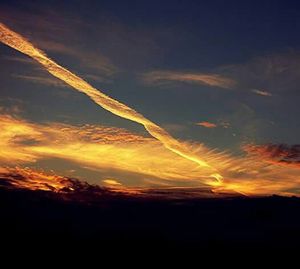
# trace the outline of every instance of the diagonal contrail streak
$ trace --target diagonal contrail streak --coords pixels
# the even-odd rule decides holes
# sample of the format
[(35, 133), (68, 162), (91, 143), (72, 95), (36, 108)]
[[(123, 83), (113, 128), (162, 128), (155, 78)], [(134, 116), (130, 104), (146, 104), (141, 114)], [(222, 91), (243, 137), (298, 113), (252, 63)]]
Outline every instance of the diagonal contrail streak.
[[(19, 34), (13, 31), (0, 22), (0, 41), (5, 44), (31, 57), (41, 64), (51, 74), (71, 86), (78, 91), (84, 93), (96, 103), (103, 108), (120, 117), (142, 124), (149, 133), (151, 135), (158, 140), (168, 149), (184, 158), (194, 162), (200, 166), (215, 170), (215, 169), (203, 159), (189, 151), (185, 144), (182, 143), (174, 138), (162, 128), (131, 108), (112, 98), (106, 95), (97, 89), (93, 87), (85, 81), (65, 68), (61, 66), (52, 60), (42, 51), (37, 48), (31, 43)], [(218, 179), (218, 177), (214, 176), (213, 177)]]

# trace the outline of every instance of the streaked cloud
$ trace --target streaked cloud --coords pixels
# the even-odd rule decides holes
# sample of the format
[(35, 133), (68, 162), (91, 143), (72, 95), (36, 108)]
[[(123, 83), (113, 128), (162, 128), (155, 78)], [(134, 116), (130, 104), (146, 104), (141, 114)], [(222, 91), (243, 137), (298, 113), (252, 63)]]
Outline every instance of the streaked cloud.
[(182, 82), (195, 84), (213, 86), (211, 87), (231, 88), (235, 86), (236, 82), (231, 79), (218, 74), (193, 73), (184, 72), (168, 71), (154, 71), (143, 74), (142, 78), (145, 83), (150, 84), (162, 84), (172, 82)]
[(143, 125), (150, 135), (160, 141), (165, 148), (182, 157), (201, 166), (205, 167), (210, 170), (212, 175), (218, 174), (213, 165), (208, 164), (207, 160), (198, 155), (196, 155), (180, 141), (171, 136), (168, 132), (133, 109), (106, 95), (86, 82), (81, 78), (58, 64), (52, 60), (42, 51), (37, 48), (22, 36), (6, 27), (4, 24), (0, 23), (0, 41), (8, 46), (29, 56), (34, 59), (39, 63), (51, 74), (55, 77), (58, 78), (72, 87), (79, 92), (83, 93), (98, 105), (115, 115), (120, 117)]
[(70, 199), (74, 201), (78, 199), (82, 202), (94, 202), (99, 203), (99, 198), (107, 199), (108, 197), (121, 198), (127, 197), (132, 195), (136, 198), (148, 198), (179, 199), (186, 198), (184, 199), (204, 198), (229, 197), (237, 194), (233, 192), (221, 193), (214, 194), (208, 187), (200, 187), (196, 188), (192, 187), (174, 187), (166, 185), (158, 187), (148, 187), (144, 188), (138, 187), (126, 187), (114, 179), (109, 179), (103, 180), (105, 186), (101, 187), (97, 185), (88, 183), (84, 181), (73, 178), (58, 175), (53, 173), (49, 173), (39, 170), (34, 170), (27, 167), (23, 168), (19, 167), (0, 167), (0, 187), (10, 189), (23, 189), (35, 191), (36, 190), (63, 194), (62, 198), (64, 201)]
[(16, 167), (0, 167), (0, 175), (1, 179), (0, 184), (5, 184), (8, 186), (12, 186), (16, 188), (35, 190), (51, 191), (56, 192), (64, 192), (73, 191), (75, 187), (83, 189), (84, 183), (80, 183), (79, 181), (60, 176), (53, 174), (47, 174), (42, 171), (38, 171), (25, 167), (26, 168)]
[(97, 75), (91, 74), (84, 74), (84, 78), (85, 78), (89, 81), (91, 80), (92, 81), (104, 83), (110, 83), (112, 82), (111, 78), (109, 78)]
[[(107, 169), (132, 172), (138, 174), (142, 177), (152, 177), (167, 181), (175, 181), (180, 180), (192, 181), (198, 184), (208, 184), (214, 191), (233, 190), (248, 194), (290, 194), (299, 193), (299, 170), (297, 166), (284, 167), (271, 163), (264, 163), (255, 155), (235, 157), (213, 149), (209, 149), (199, 143), (179, 141), (170, 136), (165, 130), (129, 107), (106, 95), (63, 67), (57, 64), (19, 35), (1, 25), (2, 32), (0, 36), (4, 43), (32, 57), (44, 66), (50, 73), (91, 98), (94, 102), (116, 115), (133, 121), (142, 124), (155, 139), (144, 137), (117, 129), (112, 132), (104, 126), (86, 126), (82, 127), (52, 123), (45, 124), (31, 123), (24, 120), (7, 116), (3, 116), (0, 141), (1, 151), (0, 158), (3, 163), (19, 163), (23, 164), (30, 163), (43, 159), (56, 158), (69, 161), (81, 166), (90, 167), (94, 169)], [(217, 86), (218, 82), (207, 82), (203, 77), (196, 82)]]
[[(278, 162), (262, 160), (261, 154), (250, 154), (238, 157), (231, 156), (227, 153), (211, 150), (196, 142), (186, 144), (194, 154), (206, 156), (207, 160), (215, 165), (224, 178), (218, 181), (212, 178), (209, 170), (177, 155), (166, 149), (155, 139), (141, 136), (119, 128), (96, 125), (84, 125), (78, 126), (55, 123), (41, 124), (33, 123), (6, 115), (0, 115), (0, 167), (14, 165), (27, 166), (39, 161), (54, 158), (71, 162), (76, 166), (99, 171), (118, 171), (122, 174), (129, 172), (147, 180), (152, 184), (161, 185), (169, 184), (175, 187), (178, 181), (183, 187), (185, 181), (187, 186), (206, 186), (217, 192), (234, 191), (249, 195), (270, 194), (300, 195), (298, 187), (300, 183), (299, 172), (299, 166), (295, 160), (291, 161), (297, 147), (293, 147), (290, 153), (285, 153), (286, 149), (280, 151), (280, 156), (286, 161), (280, 160), (281, 166)], [(118, 182), (126, 187), (131, 178)], [(96, 182), (100, 184), (104, 180), (116, 178), (107, 176)], [(285, 166), (287, 159), (291, 164)], [(76, 177), (76, 171), (71, 175)], [(135, 186), (140, 186), (140, 182)]]
[(284, 144), (267, 144), (259, 145), (251, 144), (247, 144), (243, 146), (243, 150), (248, 153), (248, 154), (253, 155), (259, 158), (263, 161), (277, 165), (290, 166), (295, 166), (299, 168), (300, 168), (300, 145), (291, 145), (291, 146)]
[[(86, 71), (105, 80), (110, 81), (119, 69), (112, 61), (112, 60), (96, 47), (94, 50), (83, 49), (79, 43), (80, 42), (72, 42), (79, 39), (80, 33), (87, 31), (91, 27), (80, 19), (73, 16), (66, 16), (60, 13), (56, 10), (50, 8), (46, 10), (38, 10), (34, 14), (15, 9), (10, 9), (2, 8), (0, 11), (1, 20), (26, 33), (29, 38), (37, 45), (48, 53), (53, 54), (60, 54), (60, 56), (65, 56), (72, 59), (72, 60), (80, 70)], [(22, 57), (9, 57), (13, 60), (28, 63), (32, 60)]]
[[(44, 41), (37, 40), (37, 42), (42, 48), (48, 52), (52, 52), (60, 54), (69, 56), (77, 61), (77, 64), (81, 67), (87, 70), (90, 70), (90, 73), (84, 75), (85, 77), (90, 78), (96, 81), (105, 82), (110, 82), (114, 75), (118, 72), (118, 68), (112, 64), (110, 60), (106, 57), (98, 53), (88, 52), (83, 52), (81, 49), (77, 48), (76, 49), (67, 47), (67, 46), (61, 43), (56, 42)], [(5, 60), (17, 62), (26, 64), (30, 64), (34, 66), (34, 72), (41, 69), (35, 61), (29, 58), (16, 56), (3, 56)]]
[(102, 182), (109, 186), (114, 186), (112, 187), (118, 186), (122, 186), (122, 184), (116, 180), (114, 179), (104, 179), (106, 180), (102, 180)]
[(46, 75), (27, 75), (13, 74), (15, 75), (11, 75), (16, 78), (21, 79), (34, 83), (41, 84), (46, 86), (63, 87), (69, 87), (68, 85), (57, 79), (53, 77)]
[(32, 59), (27, 57), (19, 56), (3, 56), (2, 58), (9, 61), (12, 61), (20, 63), (31, 64), (38, 66), (38, 64)]
[[(39, 160), (51, 158), (57, 158), (70, 161), (82, 167), (88, 167), (91, 169), (104, 169), (124, 171), (166, 180), (193, 180), (199, 184), (213, 179), (209, 176), (211, 170), (204, 167), (200, 167), (196, 164), (177, 155), (168, 150), (155, 139), (141, 136), (127, 131), (123, 129), (113, 127), (89, 125), (75, 126), (55, 123), (47, 124), (42, 124), (32, 123), (6, 115), (1, 115), (0, 120), (1, 129), (0, 134), (0, 161), (3, 165), (18, 164), (25, 164), (34, 163)], [(201, 153), (207, 156), (210, 161), (218, 160), (220, 166), (225, 159), (222, 155), (214, 154), (210, 154), (208, 149), (200, 145), (194, 145), (189, 147), (196, 155)]]
[(288, 92), (298, 91), (298, 85), (300, 81), (300, 51), (291, 49), (284, 52), (268, 54), (253, 58), (248, 60), (243, 63), (227, 65), (217, 68), (216, 71), (219, 74), (230, 77), (238, 82), (238, 86), (239, 90), (246, 92), (250, 91), (256, 94), (264, 96), (284, 95)]
[[(0, 115), (3, 114), (15, 116), (20, 115), (23, 111), (23, 105), (22, 101), (18, 99), (8, 98), (6, 99), (0, 99)], [(4, 104), (5, 102), (5, 106)]]
[(178, 132), (182, 132), (187, 130), (187, 126), (186, 126), (182, 124), (170, 123), (165, 124), (163, 125), (164, 129), (165, 129), (172, 133), (175, 132), (175, 133)]
[(266, 91), (262, 90), (253, 89), (252, 92), (258, 95), (269, 97), (273, 96), (272, 95), (271, 93)]
[(96, 53), (92, 51), (85, 51), (79, 48), (73, 47), (68, 46), (62, 43), (53, 41), (37, 40), (36, 42), (40, 47), (46, 51), (53, 52), (61, 54), (70, 56), (78, 61), (79, 64), (86, 69), (90, 69), (94, 71), (99, 75), (100, 73), (103, 76), (108, 78), (113, 76), (117, 71), (117, 67), (113, 64), (109, 58), (105, 56), (100, 53)]
[(196, 125), (201, 126), (207, 128), (215, 128), (218, 126), (214, 123), (212, 123), (207, 121), (204, 121), (196, 123)]

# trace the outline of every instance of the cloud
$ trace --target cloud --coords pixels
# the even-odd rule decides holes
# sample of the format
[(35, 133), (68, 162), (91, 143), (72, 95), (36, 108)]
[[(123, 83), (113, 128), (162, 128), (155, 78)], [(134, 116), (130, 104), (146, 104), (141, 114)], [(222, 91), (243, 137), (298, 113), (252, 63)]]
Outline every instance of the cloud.
[(271, 144), (259, 145), (251, 144), (247, 144), (242, 147), (244, 151), (251, 155), (254, 155), (262, 160), (276, 165), (291, 166), (297, 167), (300, 168), (300, 145), (289, 145), (291, 146), (284, 144)]
[[(288, 92), (297, 92), (300, 81), (300, 51), (294, 50), (289, 50), (285, 52), (269, 54), (254, 58), (239, 64), (233, 64), (220, 67), (214, 71), (219, 74), (230, 77), (238, 82), (238, 88), (246, 92), (250, 91), (257, 94), (265, 96), (270, 96), (276, 94), (287, 95)], [(267, 91), (263, 89), (268, 89)]]
[(104, 179), (106, 180), (102, 180), (102, 182), (109, 186), (115, 186), (113, 187), (118, 186), (122, 186), (122, 184), (114, 179)]
[[(56, 123), (42, 124), (33, 123), (20, 119), (6, 115), (0, 115), (0, 164), (5, 165), (24, 165), (51, 158), (56, 158), (72, 162), (80, 167), (89, 167), (89, 169), (109, 170), (113, 170), (134, 173), (143, 177), (147, 176), (156, 179), (160, 179), (160, 181), (193, 181), (197, 184), (204, 184), (212, 179), (210, 176), (210, 170), (204, 167), (200, 167), (195, 163), (180, 157), (167, 149), (155, 139), (138, 135), (119, 128), (96, 125), (86, 125), (76, 126)], [(210, 155), (209, 150), (200, 145), (189, 145), (190, 149), (196, 154), (201, 154), (206, 155), (209, 161), (213, 162), (217, 161), (221, 167), (224, 157), (215, 153)]]
[[(3, 7), (0, 10), (1, 19), (21, 31), (26, 33), (35, 44), (49, 53), (54, 53), (69, 57), (73, 61), (75, 60), (77, 67), (94, 75), (102, 78), (103, 80), (110, 81), (119, 70), (117, 66), (112, 62), (110, 58), (104, 55), (97, 47), (92, 50), (86, 49), (82, 49), (81, 45), (75, 45), (81, 42), (73, 42), (78, 40), (80, 35), (85, 32), (90, 30), (90, 26), (82, 21), (81, 19), (70, 15), (66, 16), (62, 13), (59, 13), (50, 8), (41, 10), (37, 9), (35, 13), (23, 11), (15, 9), (14, 10)], [(21, 62), (28, 62), (25, 57), (22, 61), (21, 57), (10, 57), (10, 60), (15, 60)]]
[[(78, 48), (70, 48), (65, 45), (64, 44), (52, 41), (46, 41), (36, 40), (40, 47), (49, 52), (54, 52), (60, 54), (69, 56), (76, 60), (79, 65), (85, 69), (97, 74), (84, 74), (84, 76), (100, 82), (109, 82), (118, 70), (111, 62), (108, 58), (98, 53), (88, 52), (84, 52)], [(4, 59), (9, 61), (13, 61), (21, 63), (34, 65), (36, 70), (40, 68), (36, 62), (30, 58), (11, 56), (5, 56)], [(39, 68), (36, 68), (38, 66)]]
[(220, 123), (220, 127), (221, 126), (226, 129), (228, 129), (231, 125), (229, 122), (225, 121), (221, 121)]
[(269, 92), (261, 90), (253, 89), (252, 92), (258, 95), (269, 97), (270, 97), (273, 95)]
[[(101, 73), (103, 77), (110, 78), (118, 71), (116, 66), (112, 64), (111, 60), (100, 53), (96, 53), (92, 51), (85, 51), (79, 48), (70, 47), (62, 43), (51, 41), (37, 40), (36, 42), (43, 50), (51, 52), (55, 52), (61, 54), (70, 56), (78, 61), (80, 65), (86, 69), (90, 69), (98, 73), (98, 78)], [(93, 77), (97, 75), (91, 74)]]
[(35, 171), (31, 169), (18, 167), (12, 168), (6, 167), (1, 167), (0, 172), (0, 185), (3, 185), (5, 183), (6, 186), (12, 186), (17, 188), (35, 190), (40, 190), (57, 192), (66, 191), (73, 191), (77, 184), (77, 188), (84, 185), (84, 183), (64, 177), (53, 174), (47, 174), (41, 171)]
[(110, 83), (113, 81), (109, 78), (97, 75), (91, 74), (84, 74), (84, 76), (88, 81), (91, 80), (97, 82), (106, 83)]
[(208, 128), (215, 128), (218, 126), (214, 123), (208, 122), (206, 121), (202, 121), (204, 122), (200, 122), (196, 123), (196, 125)]
[(38, 65), (33, 59), (26, 57), (26, 58), (22, 56), (21, 57), (17, 56), (3, 56), (2, 58), (9, 61), (12, 61), (20, 63), (31, 64), (38, 66)]
[(202, 85), (206, 85), (214, 87), (229, 88), (233, 88), (236, 83), (235, 81), (229, 78), (216, 74), (192, 73), (168, 71), (154, 71), (143, 74), (143, 81), (148, 84), (162, 84), (170, 82), (182, 82)]
[[(138, 135), (119, 128), (96, 125), (80, 125), (80, 126), (55, 123), (42, 124), (34, 123), (6, 115), (0, 115), (0, 167), (13, 165), (28, 166), (44, 160), (58, 159), (62, 161), (72, 162), (74, 166), (94, 170), (105, 176), (97, 176), (99, 184), (107, 179), (112, 179), (116, 177), (111, 175), (111, 171), (119, 171), (118, 176), (130, 173), (139, 179), (136, 183), (136, 187), (155, 185), (186, 186), (196, 187), (201, 186), (206, 186), (217, 192), (234, 191), (249, 195), (271, 194), (294, 195), (300, 195), (299, 190), (300, 183), (298, 162), (299, 152), (297, 146), (292, 147), (288, 155), (285, 148), (279, 152), (281, 156), (280, 162), (269, 157), (262, 158), (263, 154), (248, 154), (243, 157), (235, 156), (209, 149), (196, 143), (191, 143), (187, 145), (195, 155), (205, 155), (208, 161), (214, 164), (223, 177), (221, 181), (214, 180), (208, 170), (173, 153), (165, 148), (155, 139)], [(129, 186), (131, 178), (122, 178), (120, 183), (125, 187)], [(76, 177), (76, 171), (71, 175)]]
[[(4, 25), (0, 23), (0, 38), (2, 42), (33, 58), (45, 67), (49, 73), (67, 83), (74, 88), (90, 97), (97, 104), (116, 115), (142, 124), (155, 139), (148, 141), (127, 143), (123, 135), (120, 139), (109, 143), (94, 142), (89, 138), (92, 138), (84, 128), (83, 137), (76, 126), (69, 126), (53, 123), (48, 125), (36, 124), (13, 118), (4, 115), (1, 127), (0, 152), (1, 161), (10, 163), (23, 162), (33, 162), (41, 159), (52, 158), (57, 158), (71, 161), (78, 164), (97, 169), (107, 168), (123, 171), (128, 171), (165, 180), (189, 180), (199, 184), (207, 184), (216, 191), (227, 189), (234, 190), (244, 193), (254, 194), (271, 193), (290, 194), (299, 192), (299, 169), (280, 167), (276, 165), (262, 163), (261, 159), (254, 156), (234, 157), (224, 153), (209, 149), (200, 144), (189, 142), (189, 143), (176, 140), (163, 129), (129, 107), (109, 97), (77, 76), (53, 61), (18, 34), (11, 31)], [(219, 180), (222, 174), (224, 180)], [(70, 131), (75, 129), (75, 134)]]
[(35, 162), (36, 158), (35, 154), (25, 151), (20, 147), (19, 150), (16, 141), (22, 137), (27, 140), (39, 140), (39, 132), (35, 131), (32, 125), (28, 124), (21, 120), (17, 120), (12, 117), (8, 115), (1, 115), (0, 120), (1, 124), (0, 141), (0, 161), (3, 163), (9, 164), (10, 162), (14, 163), (23, 162)]
[[(41, 170), (34, 170), (27, 167), (0, 167), (0, 187), (3, 188), (23, 189), (35, 191), (37, 190), (42, 191), (52, 192), (56, 193), (63, 194), (62, 199), (71, 199), (83, 201), (88, 202), (94, 199), (98, 202), (99, 196), (103, 197), (103, 195), (113, 194), (110, 189), (102, 187), (95, 185), (88, 184), (87, 182), (72, 178), (58, 175), (54, 173), (46, 173)], [(123, 193), (125, 193), (125, 189), (124, 187)], [(71, 194), (70, 196), (66, 196), (67, 194)], [(130, 194), (129, 190), (127, 194)], [(81, 197), (77, 197), (78, 194)]]
[(163, 127), (165, 129), (172, 133), (175, 132), (175, 133), (180, 132), (186, 131), (187, 129), (187, 127), (185, 125), (173, 123), (166, 123), (168, 124), (164, 124)]
[(201, 187), (196, 188), (186, 187), (171, 187), (167, 185), (156, 188), (152, 188), (129, 187), (124, 186), (116, 180), (112, 179), (103, 180), (107, 186), (102, 187), (97, 185), (92, 185), (84, 181), (73, 178), (62, 176), (53, 173), (46, 173), (40, 170), (39, 171), (28, 168), (14, 167), (10, 168), (6, 167), (0, 167), (0, 189), (21, 189), (35, 191), (43, 191), (43, 193), (39, 192), (39, 195), (48, 195), (44, 192), (52, 192), (57, 194), (56, 198), (60, 198), (64, 200), (70, 200), (90, 204), (92, 203), (99, 204), (99, 200), (103, 206), (103, 202), (110, 198), (119, 199), (126, 197), (134, 196), (135, 198), (148, 199), (187, 199), (221, 197), (236, 195), (236, 193), (229, 192), (218, 194), (213, 193), (209, 188)]
[(19, 99), (11, 98), (7, 98), (1, 99), (0, 97), (0, 116), (1, 114), (14, 115), (12, 116), (20, 115), (23, 111), (23, 101)]
[(151, 121), (133, 109), (106, 95), (86, 82), (82, 79), (61, 66), (46, 56), (46, 54), (40, 50), (20, 35), (12, 31), (3, 24), (0, 23), (0, 41), (8, 46), (29, 56), (41, 64), (49, 73), (63, 81), (74, 88), (77, 91), (85, 94), (99, 106), (120, 117), (127, 119), (140, 124), (144, 126), (148, 133), (161, 142), (165, 148), (182, 157), (192, 162), (196, 163), (200, 166), (205, 167), (214, 175), (218, 174), (216, 170), (212, 165), (208, 164), (207, 160), (200, 156), (195, 154), (184, 144), (174, 138), (161, 127)]
[(34, 83), (41, 84), (46, 86), (63, 87), (69, 87), (68, 85), (57, 79), (53, 77), (42, 75), (35, 75), (37, 76), (29, 75), (24, 75), (14, 74), (13, 77), (21, 79)]

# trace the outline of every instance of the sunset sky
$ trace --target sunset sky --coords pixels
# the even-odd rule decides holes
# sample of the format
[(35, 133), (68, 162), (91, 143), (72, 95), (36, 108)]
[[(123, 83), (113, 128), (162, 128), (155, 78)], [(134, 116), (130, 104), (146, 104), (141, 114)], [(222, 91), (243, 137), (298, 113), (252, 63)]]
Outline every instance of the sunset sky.
[(178, 1), (116, 1), (5, 1), (1, 0), (0, 8), (0, 167), (28, 167), (35, 170), (83, 179), (91, 183), (116, 187), (189, 187), (208, 186), (215, 190), (230, 190), (248, 194), (269, 194), (300, 195), (300, 105), (300, 4), (295, 1)]

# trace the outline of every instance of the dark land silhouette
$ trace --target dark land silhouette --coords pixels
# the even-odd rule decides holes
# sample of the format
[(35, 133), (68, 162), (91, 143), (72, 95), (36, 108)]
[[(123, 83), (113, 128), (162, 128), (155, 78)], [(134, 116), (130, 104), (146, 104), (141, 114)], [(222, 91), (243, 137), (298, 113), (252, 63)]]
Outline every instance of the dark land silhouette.
[(58, 192), (14, 188), (9, 182), (1, 178), (0, 198), (2, 242), (12, 243), (25, 242), (35, 242), (39, 244), (54, 243), (69, 245), (76, 244), (82, 246), (92, 243), (102, 246), (112, 246), (125, 247), (129, 245), (142, 246), (155, 245), (162, 248), (210, 249), (233, 248), (299, 248), (300, 236), (300, 199), (295, 197), (281, 197), (277, 196), (253, 198), (238, 196), (216, 197), (203, 195), (203, 197), (189, 196), (189, 191), (177, 190), (172, 194), (172, 190), (149, 190), (146, 195), (140, 195), (117, 193), (108, 189), (94, 186), (74, 180), (72, 182), (74, 191), (66, 190)]

